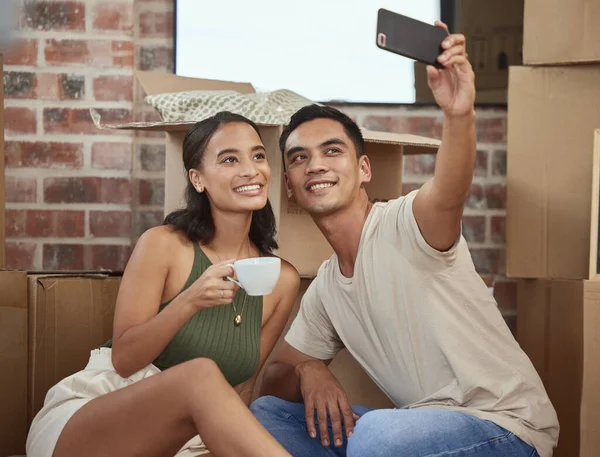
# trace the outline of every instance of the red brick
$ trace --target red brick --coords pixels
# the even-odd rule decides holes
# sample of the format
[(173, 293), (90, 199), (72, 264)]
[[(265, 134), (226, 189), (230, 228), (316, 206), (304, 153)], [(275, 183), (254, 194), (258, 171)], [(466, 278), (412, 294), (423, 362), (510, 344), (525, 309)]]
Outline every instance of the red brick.
[(433, 175), (435, 167), (435, 161), (436, 157), (432, 154), (422, 154), (417, 155), (408, 155), (404, 157), (404, 174), (415, 175), (425, 175), (429, 176)]
[(93, 80), (93, 87), (95, 99), (99, 101), (131, 101), (133, 94), (133, 78), (130, 76), (123, 76), (118, 75), (114, 76), (104, 76), (98, 77)]
[(28, 29), (50, 31), (58, 31), (62, 30), (75, 31), (85, 31), (85, 7), (83, 3), (68, 1), (46, 1), (42, 2), (29, 0), (25, 2), (21, 24), (21, 29)]
[(121, 178), (82, 177), (80, 178), (46, 178), (44, 181), (44, 201), (47, 203), (114, 203), (127, 204), (131, 203), (131, 183), (129, 179)]
[(142, 170), (149, 171), (165, 171), (165, 157), (166, 149), (164, 144), (140, 144), (138, 146), (140, 166)]
[(467, 242), (484, 242), (486, 234), (485, 216), (464, 216), (462, 221), (463, 229), (463, 234)]
[(163, 211), (138, 211), (135, 213), (134, 224), (134, 236), (137, 237), (141, 236), (144, 232), (153, 227), (161, 225), (164, 219), (164, 215)]
[(503, 184), (490, 184), (486, 186), (485, 192), (487, 203), (487, 207), (493, 209), (506, 209), (506, 186)]
[(94, 11), (93, 27), (97, 30), (110, 31), (123, 31), (133, 33), (133, 2), (123, 3), (107, 3), (97, 5)]
[(36, 210), (30, 210), (26, 212), (26, 235), (30, 237), (56, 237), (60, 238), (81, 237), (85, 236), (84, 225), (84, 211), (68, 211), (62, 210), (58, 211)]
[(128, 245), (89, 245), (85, 247), (86, 253), (86, 269), (100, 270), (123, 271), (131, 254), (132, 248)]
[(173, 72), (174, 63), (173, 48), (165, 46), (141, 46), (139, 49), (139, 59), (136, 65), (137, 68), (141, 70), (160, 70), (169, 72)]
[(174, 33), (174, 14), (172, 11), (166, 12), (156, 12), (149, 11), (145, 12), (142, 12), (139, 17), (140, 31), (140, 36), (143, 38), (172, 38)]
[(488, 151), (482, 150), (477, 150), (476, 157), (474, 172), (474, 176), (481, 176), (485, 177), (488, 173)]
[(5, 231), (6, 237), (21, 237), (26, 236), (26, 211), (16, 210), (6, 210), (5, 215)]
[(491, 239), (493, 243), (503, 244), (505, 243), (506, 235), (505, 220), (507, 219), (503, 216), (491, 216)]
[(503, 275), (505, 271), (505, 264), (504, 249), (493, 249), (485, 248), (479, 249), (475, 248), (470, 250), (474, 264), (475, 264), (476, 270), (480, 275)]
[[(45, 133), (85, 133), (90, 134), (99, 133), (99, 129), (95, 125), (92, 120), (88, 109), (54, 108), (44, 108), (43, 115), (43, 124)], [(127, 109), (97, 109), (103, 122), (110, 122), (121, 123), (130, 121), (132, 117), (131, 111)], [(113, 130), (103, 130), (102, 134), (115, 134), (126, 135), (131, 133), (125, 131)]]
[(5, 107), (4, 110), (5, 132), (16, 134), (31, 134), (36, 133), (37, 127), (37, 120), (36, 111), (32, 109), (23, 107)]
[(506, 176), (507, 163), (506, 160), (506, 150), (498, 150), (493, 152), (492, 174), (495, 176)]
[(33, 98), (36, 94), (36, 75), (31, 72), (18, 72), (4, 71), (4, 93), (6, 98)]
[(127, 211), (90, 211), (90, 231), (93, 236), (98, 237), (131, 237), (132, 219), (131, 212)]
[(63, 40), (49, 39), (45, 41), (45, 54), (46, 62), (51, 65), (79, 64), (94, 67), (109, 68), (116, 67), (125, 68), (132, 67), (133, 63), (133, 44), (131, 41), (85, 40)]
[(4, 57), (4, 65), (26, 65), (33, 66), (37, 65), (38, 55), (38, 43), (37, 39), (33, 39), (15, 38), (11, 43)]
[(151, 205), (162, 206), (164, 203), (164, 198), (165, 194), (164, 189), (164, 179), (143, 179), (139, 181), (139, 204), (144, 205)]
[(402, 195), (406, 195), (411, 192), (418, 189), (423, 185), (419, 183), (402, 182)]
[(19, 72), (4, 72), (5, 94), (6, 98), (32, 98), (44, 100), (73, 100), (83, 98), (85, 81), (84, 76), (74, 75), (43, 73)]
[(82, 167), (83, 163), (83, 144), (79, 143), (37, 142), (26, 142), (8, 141), (5, 143), (6, 161), (7, 167), (12, 167), (19, 168), (23, 167), (44, 168), (61, 168), (78, 169)]
[(43, 244), (43, 270), (55, 271), (84, 270), (84, 246), (80, 244)]
[(476, 123), (476, 127), (477, 141), (487, 143), (506, 143), (506, 118), (477, 118)]
[(8, 269), (25, 270), (35, 270), (34, 262), (36, 247), (36, 243), (14, 242), (8, 241), (6, 244), (6, 264)]
[(473, 184), (471, 187), (470, 193), (465, 204), (465, 208), (476, 209), (486, 209), (486, 204), (483, 187), (479, 184)]
[(6, 203), (32, 203), (36, 202), (37, 190), (36, 178), (23, 178), (7, 176), (5, 177)]
[(132, 170), (132, 143), (112, 142), (99, 142), (92, 145), (92, 167), (98, 169)]

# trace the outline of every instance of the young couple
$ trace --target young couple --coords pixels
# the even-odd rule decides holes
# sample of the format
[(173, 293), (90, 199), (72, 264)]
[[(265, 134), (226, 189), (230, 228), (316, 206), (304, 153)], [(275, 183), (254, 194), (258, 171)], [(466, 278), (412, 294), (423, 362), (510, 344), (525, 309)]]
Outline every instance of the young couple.
[[(372, 179), (369, 158), (364, 155), (361, 131), (348, 117), (331, 108), (308, 106), (296, 113), (280, 138), (288, 191), (312, 217), (336, 252), (323, 266), (303, 298), (299, 312), (281, 348), (266, 368), (261, 397), (249, 406), (255, 380), (285, 326), (298, 291), (299, 277), (293, 266), (283, 261), (279, 281), (271, 295), (253, 298), (223, 278), (234, 274), (229, 264), (235, 259), (271, 255), (276, 246), (274, 215), (267, 199), (271, 171), (257, 127), (241, 116), (225, 112), (196, 124), (185, 137), (182, 154), (188, 175), (187, 208), (168, 215), (163, 226), (150, 229), (140, 238), (124, 273), (118, 297), (112, 341), (92, 353), (87, 367), (53, 387), (29, 430), (27, 457), (134, 457), (156, 457), (209, 455), (238, 457), (313, 456), (403, 456), (550, 457), (558, 437), (558, 420), (537, 373), (508, 330), (493, 298), (475, 270), (461, 228), (463, 206), (471, 184), (475, 158), (474, 75), (466, 56), (463, 35), (448, 35), (440, 60), (446, 69), (428, 68), (429, 84), (445, 117), (434, 177), (417, 191), (385, 203), (370, 204), (363, 185)], [(372, 410), (350, 404), (327, 364), (345, 346), (393, 402), (398, 409)]]

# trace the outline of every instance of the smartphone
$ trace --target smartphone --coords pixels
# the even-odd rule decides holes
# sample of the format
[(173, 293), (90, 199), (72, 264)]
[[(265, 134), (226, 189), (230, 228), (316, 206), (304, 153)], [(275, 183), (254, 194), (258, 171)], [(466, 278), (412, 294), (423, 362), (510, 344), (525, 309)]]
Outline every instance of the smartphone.
[(385, 9), (379, 9), (378, 14), (376, 43), (379, 48), (392, 52), (441, 69), (443, 65), (436, 60), (443, 51), (442, 42), (448, 35), (446, 30)]

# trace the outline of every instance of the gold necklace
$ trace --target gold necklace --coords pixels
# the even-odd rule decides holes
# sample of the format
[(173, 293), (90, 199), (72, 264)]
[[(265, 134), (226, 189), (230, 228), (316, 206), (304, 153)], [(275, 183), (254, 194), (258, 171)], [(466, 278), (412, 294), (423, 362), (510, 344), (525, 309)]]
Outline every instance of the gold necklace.
[[(232, 301), (232, 306), (235, 315), (234, 320), (234, 326), (240, 326), (242, 322), (242, 315), (244, 311), (246, 304), (247, 299), (247, 295), (244, 290), (244, 295), (241, 309), (239, 313), (238, 312), (234, 302), (236, 297)], [(246, 239), (247, 245), (247, 257), (250, 257), (249, 239)], [(220, 262), (222, 262), (220, 257), (215, 250), (215, 254)], [(243, 246), (243, 242), (238, 251), (239, 254)]]

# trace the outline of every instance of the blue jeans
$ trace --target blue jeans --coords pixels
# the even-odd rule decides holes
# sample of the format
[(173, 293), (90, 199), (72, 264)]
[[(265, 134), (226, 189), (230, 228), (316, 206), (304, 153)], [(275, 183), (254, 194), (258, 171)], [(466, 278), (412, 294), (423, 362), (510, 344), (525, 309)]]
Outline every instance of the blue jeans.
[[(395, 409), (372, 410), (363, 406), (353, 405), (353, 409), (360, 418), (356, 423), (353, 435), (339, 449), (333, 446), (323, 447), (319, 436), (314, 440), (308, 435), (303, 404), (293, 403), (274, 397), (269, 396), (259, 398), (252, 404), (250, 409), (263, 426), (295, 457), (468, 457), (538, 457), (536, 450), (508, 431), (492, 422), (479, 419), (463, 413), (434, 409), (415, 409), (411, 410)], [(330, 439), (331, 443), (331, 424), (329, 424)]]

